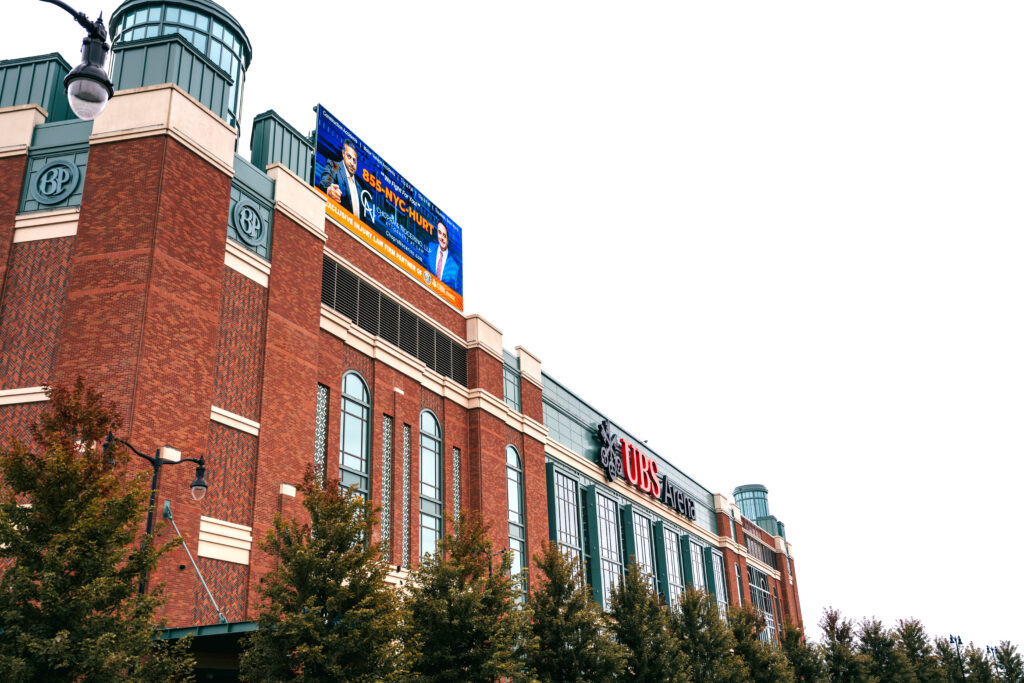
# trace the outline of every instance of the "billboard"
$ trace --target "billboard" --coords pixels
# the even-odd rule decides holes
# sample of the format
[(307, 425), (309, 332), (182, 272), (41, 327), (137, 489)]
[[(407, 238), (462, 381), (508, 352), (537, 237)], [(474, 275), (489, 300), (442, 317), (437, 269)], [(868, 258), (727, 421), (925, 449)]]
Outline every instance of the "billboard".
[(324, 108), (318, 104), (314, 169), (311, 184), (327, 198), (326, 212), (376, 251), (461, 311), (463, 307), (463, 290), (462, 229)]

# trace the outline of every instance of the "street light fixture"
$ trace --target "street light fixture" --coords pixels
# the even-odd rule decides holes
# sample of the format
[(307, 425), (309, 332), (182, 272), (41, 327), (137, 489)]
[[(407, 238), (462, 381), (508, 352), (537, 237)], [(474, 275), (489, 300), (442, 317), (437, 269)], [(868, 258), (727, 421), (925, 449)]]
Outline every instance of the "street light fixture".
[(956, 649), (961, 676), (962, 680), (966, 681), (966, 678), (960, 649), (962, 644), (962, 641), (959, 635), (950, 634), (949, 638), (949, 642), (955, 645)]
[(64, 83), (71, 109), (82, 120), (93, 120), (102, 112), (113, 93), (113, 85), (105, 70), (105, 64), (109, 47), (106, 42), (107, 32), (101, 16), (93, 23), (84, 13), (78, 12), (60, 0), (41, 0), (60, 7), (71, 14), (88, 33), (82, 44), (82, 62), (65, 76)]
[(185, 462), (190, 462), (197, 465), (194, 479), (190, 486), (192, 498), (196, 501), (200, 501), (205, 497), (208, 487), (205, 477), (206, 471), (204, 457), (196, 458), (181, 458), (180, 453), (177, 449), (167, 446), (157, 449), (155, 456), (149, 456), (142, 453), (129, 443), (115, 436), (109, 431), (103, 446), (105, 452), (113, 442), (122, 444), (131, 450), (134, 454), (150, 463), (153, 469), (150, 500), (146, 528), (146, 535), (152, 534), (158, 480), (160, 469), (163, 465), (176, 465)]

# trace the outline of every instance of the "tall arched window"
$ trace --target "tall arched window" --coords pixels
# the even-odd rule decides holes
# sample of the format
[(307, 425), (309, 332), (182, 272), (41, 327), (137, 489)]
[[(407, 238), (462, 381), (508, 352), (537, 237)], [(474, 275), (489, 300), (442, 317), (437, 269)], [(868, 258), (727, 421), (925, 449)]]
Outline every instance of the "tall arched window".
[(341, 485), (347, 487), (354, 484), (359, 492), (365, 497), (369, 497), (369, 429), (370, 395), (365, 383), (357, 373), (349, 372), (344, 375), (342, 383), (342, 412), (339, 478)]
[(435, 551), (442, 532), (443, 507), (442, 494), (442, 434), (436, 417), (430, 411), (424, 410), (420, 417), (420, 558)]
[(523, 468), (519, 454), (513, 446), (507, 445), (506, 451), (507, 495), (508, 514), (509, 548), (512, 552), (512, 574), (514, 576), (526, 570), (525, 523), (525, 518), (523, 490)]

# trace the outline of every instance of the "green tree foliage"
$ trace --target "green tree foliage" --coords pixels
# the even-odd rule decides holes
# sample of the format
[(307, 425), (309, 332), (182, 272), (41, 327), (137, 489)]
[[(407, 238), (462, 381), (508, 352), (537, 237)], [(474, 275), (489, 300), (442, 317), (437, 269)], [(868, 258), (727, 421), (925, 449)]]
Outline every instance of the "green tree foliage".
[(895, 630), (895, 635), (897, 639), (897, 647), (908, 663), (911, 680), (920, 683), (939, 683), (945, 680), (942, 671), (940, 662), (921, 623), (913, 618), (908, 620), (900, 620)]
[(966, 668), (957, 652), (956, 647), (944, 638), (938, 637), (934, 640), (935, 646), (936, 656), (941, 672), (941, 680), (950, 683), (963, 681), (966, 675)]
[(634, 562), (629, 565), (621, 581), (613, 589), (610, 596), (610, 612), (613, 622), (613, 632), (618, 642), (626, 647), (625, 672), (629, 680), (645, 683), (679, 683), (690, 680), (688, 662), (680, 647), (680, 643), (671, 626), (667, 608), (662, 604), (652, 587), (653, 579), (642, 571)]
[(993, 667), (993, 663), (988, 656), (985, 650), (981, 647), (976, 647), (972, 642), (966, 649), (963, 654), (963, 658), (967, 675), (967, 680), (972, 683), (995, 683), (997, 680)]
[(603, 610), (592, 598), (592, 591), (584, 582), (580, 564), (571, 556), (562, 552), (556, 544), (547, 545), (542, 556), (534, 555), (534, 562), (541, 575), (537, 585), (528, 597), (528, 605), (532, 614), (532, 630), (537, 646), (530, 654), (529, 661), (530, 668), (539, 680), (572, 683), (604, 683), (614, 680), (623, 669), (626, 650), (611, 636), (611, 627)]
[(788, 662), (794, 678), (799, 683), (817, 683), (824, 680), (823, 664), (820, 652), (813, 644), (807, 642), (802, 629), (786, 621), (783, 628), (781, 643), (782, 650)]
[(341, 488), (337, 480), (327, 479), (322, 484), (310, 469), (299, 489), (310, 520), (306, 523), (277, 516), (272, 529), (260, 546), (278, 561), (276, 568), (264, 576), (260, 590), (264, 607), (258, 621), (260, 629), (244, 640), (240, 671), (246, 680), (361, 681), (405, 680), (411, 657), (404, 631), (405, 613), (400, 592), (385, 581), (389, 567), (381, 557), (380, 545), (368, 542), (376, 516), (372, 504), (353, 489)]
[(506, 552), (497, 566), (491, 567), (494, 551), (485, 526), (476, 514), (460, 517), (457, 536), (446, 535), (435, 553), (424, 558), (411, 583), (409, 600), (411, 629), (422, 641), (422, 653), (415, 667), (415, 679), (423, 681), (461, 683), (481, 682), (492, 683), (497, 679), (526, 680), (525, 669), (535, 643), (529, 627), (529, 610), (518, 603), (519, 583), (510, 577), (511, 555)]
[(759, 635), (765, 628), (765, 620), (752, 606), (748, 605), (741, 608), (734, 608), (729, 611), (729, 624), (736, 641), (735, 654), (744, 661), (750, 671), (750, 681), (757, 683), (793, 683), (794, 676), (782, 651), (772, 643), (767, 643), (759, 639)]
[(744, 661), (735, 655), (736, 640), (726, 621), (719, 613), (715, 598), (704, 591), (688, 588), (670, 612), (671, 626), (690, 665), (692, 679), (697, 683), (740, 683), (750, 680), (750, 672)]
[(913, 680), (911, 666), (906, 656), (898, 646), (899, 640), (895, 632), (885, 628), (880, 620), (872, 618), (862, 620), (858, 634), (859, 642), (858, 651), (864, 657), (866, 673), (874, 680), (895, 683), (909, 683)]
[(999, 677), (998, 680), (1005, 683), (1024, 683), (1024, 661), (1021, 656), (1017, 651), (1017, 648), (1008, 641), (1001, 641), (997, 647), (994, 656), (995, 668)]
[(1000, 642), (998, 646), (993, 649), (991, 656), (993, 667), (997, 681), (1009, 683), (1024, 683), (1024, 660), (1017, 651), (1017, 647), (1006, 640)]
[(827, 608), (819, 624), (823, 632), (823, 640), (821, 644), (826, 676), (833, 683), (863, 683), (867, 681), (865, 656), (857, 654), (854, 623), (842, 617), (838, 610)]
[(139, 532), (148, 502), (147, 473), (134, 477), (124, 474), (131, 456), (118, 444), (105, 453), (100, 443), (109, 431), (116, 431), (122, 422), (114, 407), (80, 378), (72, 389), (54, 388), (48, 391), (50, 401), (31, 432), (35, 448), (14, 441), (0, 448), (0, 633), (0, 681), (35, 681), (190, 680), (193, 663), (185, 642), (174, 644), (155, 640), (155, 611), (162, 601), (157, 589), (140, 596), (139, 583), (173, 543), (159, 545)]

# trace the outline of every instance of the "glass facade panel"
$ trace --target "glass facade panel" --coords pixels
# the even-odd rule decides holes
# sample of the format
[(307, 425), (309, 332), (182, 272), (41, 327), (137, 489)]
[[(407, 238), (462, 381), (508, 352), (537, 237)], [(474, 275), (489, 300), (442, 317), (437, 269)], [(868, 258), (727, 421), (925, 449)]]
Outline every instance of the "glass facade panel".
[(519, 373), (507, 365), (503, 365), (505, 403), (518, 412), (521, 412), (521, 396), (520, 377)]
[(642, 515), (633, 513), (633, 522), (636, 551), (636, 556), (635, 560), (639, 568), (645, 573), (657, 580), (654, 555), (654, 546), (652, 541), (650, 520)]
[(507, 495), (508, 509), (509, 549), (513, 552), (512, 563), (512, 575), (515, 576), (526, 570), (525, 521), (523, 498), (524, 493), (522, 464), (518, 453), (514, 447), (509, 445), (506, 450)]
[(422, 411), (420, 418), (420, 558), (436, 551), (437, 543), (441, 536), (443, 507), (441, 490), (442, 474), (442, 448), (440, 427), (435, 416), (430, 411)]
[(748, 579), (750, 590), (751, 602), (764, 618), (766, 625), (759, 637), (763, 642), (775, 642), (775, 622), (771, 596), (767, 575), (755, 568), (748, 565)]
[(615, 501), (603, 495), (597, 494), (597, 505), (598, 531), (600, 549), (600, 560), (604, 605), (605, 609), (609, 609), (611, 593), (620, 581), (622, 570), (621, 545), (619, 530), (618, 507)]
[(690, 544), (691, 571), (693, 587), (707, 592), (708, 588), (704, 562), (704, 547), (691, 539)]
[(563, 551), (569, 553), (579, 561), (582, 557), (581, 553), (578, 485), (574, 480), (559, 472), (555, 472), (555, 508), (556, 518), (557, 540)]
[(339, 478), (343, 486), (354, 485), (363, 496), (369, 496), (369, 394), (363, 381), (358, 374), (350, 372), (343, 377), (341, 432), (341, 448), (339, 461)]
[(725, 578), (724, 559), (720, 552), (712, 551), (712, 563), (714, 575), (714, 581), (716, 597), (720, 614), (723, 618), (726, 616), (728, 608), (728, 600)]
[(671, 604), (678, 604), (679, 598), (684, 589), (683, 578), (684, 577), (682, 569), (678, 535), (674, 532), (667, 529), (665, 530), (666, 560), (667, 576), (669, 585), (670, 595), (669, 597)]

